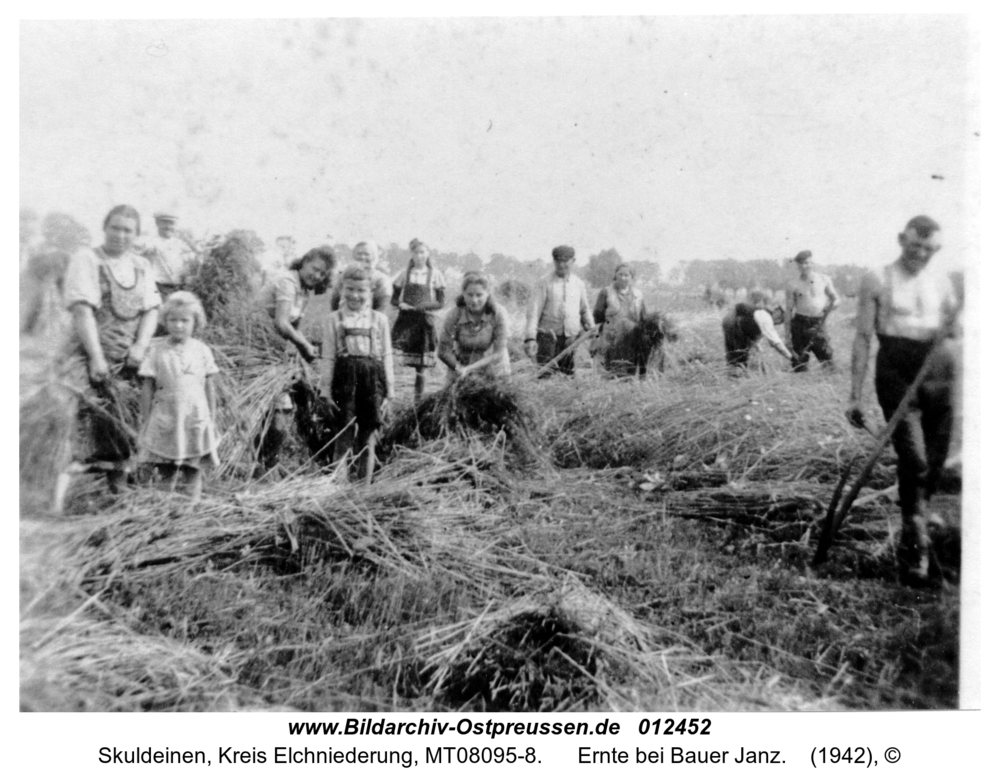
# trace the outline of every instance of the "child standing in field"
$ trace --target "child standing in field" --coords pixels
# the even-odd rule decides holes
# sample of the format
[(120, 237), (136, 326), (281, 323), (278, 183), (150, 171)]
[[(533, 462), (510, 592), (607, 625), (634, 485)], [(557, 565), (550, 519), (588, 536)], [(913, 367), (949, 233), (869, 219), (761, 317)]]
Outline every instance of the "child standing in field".
[(343, 273), (339, 308), (327, 316), (322, 327), (321, 378), (320, 383), (321, 395), (336, 407), (338, 414), (338, 430), (342, 431), (335, 446), (335, 454), (341, 456), (351, 448), (356, 456), (366, 449), (365, 481), (370, 484), (374, 466), (374, 446), (378, 431), (385, 420), (394, 391), (391, 336), (387, 316), (372, 308), (372, 271), (361, 264), (352, 264)]
[(161, 320), (167, 331), (167, 336), (153, 339), (138, 372), (142, 380), (141, 411), (143, 425), (139, 440), (139, 458), (141, 462), (150, 463), (171, 476), (173, 488), (180, 476), (196, 501), (200, 499), (205, 465), (218, 465), (218, 438), (215, 426), (216, 399), (214, 377), (219, 372), (209, 347), (192, 336), (204, 326), (205, 314), (199, 299), (189, 292), (181, 291), (169, 295), (161, 309)]
[(429, 246), (417, 239), (410, 241), (411, 258), (407, 268), (399, 274), (393, 282), (391, 304), (400, 310), (392, 329), (393, 347), (400, 353), (403, 365), (415, 368), (416, 374), (414, 392), (415, 402), (419, 403), (425, 387), (425, 369), (434, 367), (437, 344), (436, 326), (433, 312), (442, 308), (445, 301), (445, 283), (443, 275), (430, 261)]

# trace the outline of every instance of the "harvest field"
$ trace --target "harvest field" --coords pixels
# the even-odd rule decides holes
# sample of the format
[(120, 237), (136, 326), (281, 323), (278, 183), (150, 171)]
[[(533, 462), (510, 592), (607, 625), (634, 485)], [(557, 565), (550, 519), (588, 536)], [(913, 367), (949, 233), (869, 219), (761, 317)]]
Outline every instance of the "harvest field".
[[(21, 705), (24, 710), (214, 711), (223, 710), (732, 710), (953, 708), (958, 700), (960, 509), (957, 480), (936, 505), (949, 524), (935, 533), (936, 587), (922, 591), (896, 584), (892, 538), (900, 523), (891, 492), (894, 455), (887, 449), (825, 566), (810, 567), (818, 526), (840, 474), (852, 457), (869, 453), (875, 439), (845, 423), (853, 302), (834, 312), (829, 324), (839, 365), (835, 371), (792, 374), (773, 351), (763, 357), (769, 372), (731, 379), (722, 360), (721, 314), (691, 296), (651, 303), (675, 319), (682, 338), (670, 348), (666, 372), (644, 381), (602, 379), (582, 351), (577, 378), (537, 381), (528, 360), (516, 356), (506, 433), (491, 432), (451, 398), (442, 402), (443, 436), (401, 438), (368, 488), (308, 465), (252, 479), (232, 471), (211, 483), (201, 504), (154, 489), (131, 489), (112, 505), (95, 480), (75, 485), (67, 519), (46, 518), (32, 489), (48, 479), (22, 474), (21, 569)], [(400, 367), (395, 417), (402, 422), (411, 397), (412, 370)], [(37, 372), (37, 347), (22, 343), (22, 443), (27, 376)], [(481, 388), (470, 387), (464, 401), (497, 400)], [(441, 369), (429, 378), (431, 391), (442, 385)], [(866, 404), (876, 408), (869, 377)]]

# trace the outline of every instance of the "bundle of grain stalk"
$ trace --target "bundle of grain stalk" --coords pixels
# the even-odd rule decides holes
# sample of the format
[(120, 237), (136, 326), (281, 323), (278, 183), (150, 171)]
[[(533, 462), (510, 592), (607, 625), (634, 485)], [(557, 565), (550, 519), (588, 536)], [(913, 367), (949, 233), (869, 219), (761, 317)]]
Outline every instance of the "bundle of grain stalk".
[(485, 436), (491, 440), (503, 437), (520, 459), (530, 463), (538, 459), (538, 451), (529, 437), (530, 425), (520, 393), (509, 381), (478, 376), (469, 376), (457, 381), (439, 392), (426, 396), (415, 406), (399, 414), (380, 438), (380, 453), (386, 459), (396, 446), (417, 447), (424, 443), (452, 435), (464, 439), (474, 436)]
[[(22, 343), (19, 382), (19, 464), (22, 508), (43, 508), (52, 503), (57, 478), (70, 465), (75, 445), (89, 451), (127, 453), (134, 443), (139, 426), (139, 387), (120, 378), (121, 366), (112, 367), (112, 374), (102, 386), (101, 394), (97, 394), (90, 384), (86, 360), (66, 342), (53, 351), (39, 351), (30, 345)], [(100, 443), (83, 446), (79, 437), (91, 431), (101, 436)], [(81, 430), (77, 420), (81, 415), (93, 421), (94, 427)]]
[[(556, 382), (540, 387), (536, 397), (556, 463), (563, 466), (628, 467), (683, 473), (690, 488), (694, 486), (691, 476), (704, 471), (707, 484), (717, 484), (717, 474), (724, 473), (728, 482), (761, 481), (784, 482), (806, 480), (834, 484), (852, 457), (870, 450), (871, 436), (850, 428), (842, 413), (842, 392), (828, 380), (808, 379), (785, 374), (684, 385), (642, 384), (603, 385), (576, 380), (571, 395)], [(892, 485), (891, 456), (887, 453), (870, 480), (873, 487)]]
[(644, 680), (654, 678), (650, 662), (643, 654), (653, 649), (653, 631), (610, 601), (586, 588), (577, 578), (568, 575), (557, 581), (547, 582), (526, 595), (492, 607), (462, 622), (429, 630), (415, 641), (417, 653), (425, 663), (425, 673), (434, 696), (456, 707), (489, 710), (535, 711), (540, 710), (579, 710), (615, 694), (614, 683), (624, 678)]
[(414, 578), (429, 572), (443, 574), (489, 598), (509, 580), (521, 582), (543, 569), (541, 563), (515, 546), (502, 546), (504, 526), (498, 511), (484, 509), (484, 491), (454, 482), (450, 463), (410, 459), (406, 469), (371, 486), (359, 486), (333, 481), (326, 475), (291, 478), (275, 484), (253, 485), (245, 492), (207, 498), (193, 510), (176, 503), (164, 504), (163, 494), (153, 491), (135, 491), (126, 502), (108, 511), (93, 525), (80, 529), (62, 545), (66, 566), (89, 591), (104, 589), (121, 580), (133, 585), (171, 573), (259, 565), (297, 568), (307, 561), (348, 562)]

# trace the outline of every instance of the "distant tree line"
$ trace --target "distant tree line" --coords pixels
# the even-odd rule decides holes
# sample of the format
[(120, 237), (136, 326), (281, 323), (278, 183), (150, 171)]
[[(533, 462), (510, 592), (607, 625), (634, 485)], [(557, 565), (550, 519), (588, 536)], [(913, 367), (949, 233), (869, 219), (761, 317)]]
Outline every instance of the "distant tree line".
[[(670, 279), (676, 285), (700, 289), (716, 287), (736, 290), (762, 288), (776, 291), (783, 289), (796, 273), (793, 263), (771, 259), (758, 259), (743, 261), (733, 259), (715, 260), (704, 260), (682, 261), (672, 272)], [(835, 287), (842, 295), (855, 296), (866, 268), (855, 265), (821, 265), (820, 269), (832, 278)]]

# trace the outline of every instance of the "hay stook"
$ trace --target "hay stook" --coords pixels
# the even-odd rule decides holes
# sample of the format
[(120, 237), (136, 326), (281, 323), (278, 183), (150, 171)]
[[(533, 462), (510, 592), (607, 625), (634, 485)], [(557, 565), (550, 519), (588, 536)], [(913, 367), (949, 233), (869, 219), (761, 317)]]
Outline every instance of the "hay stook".
[(417, 405), (406, 410), (391, 423), (380, 439), (379, 451), (382, 461), (389, 460), (396, 446), (419, 448), (424, 442), (455, 436), (466, 439), (477, 434), (494, 440), (502, 435), (522, 460), (531, 462), (538, 458), (538, 451), (528, 436), (530, 424), (517, 390), (506, 380), (469, 376), (454, 383), (445, 389), (426, 397)]

